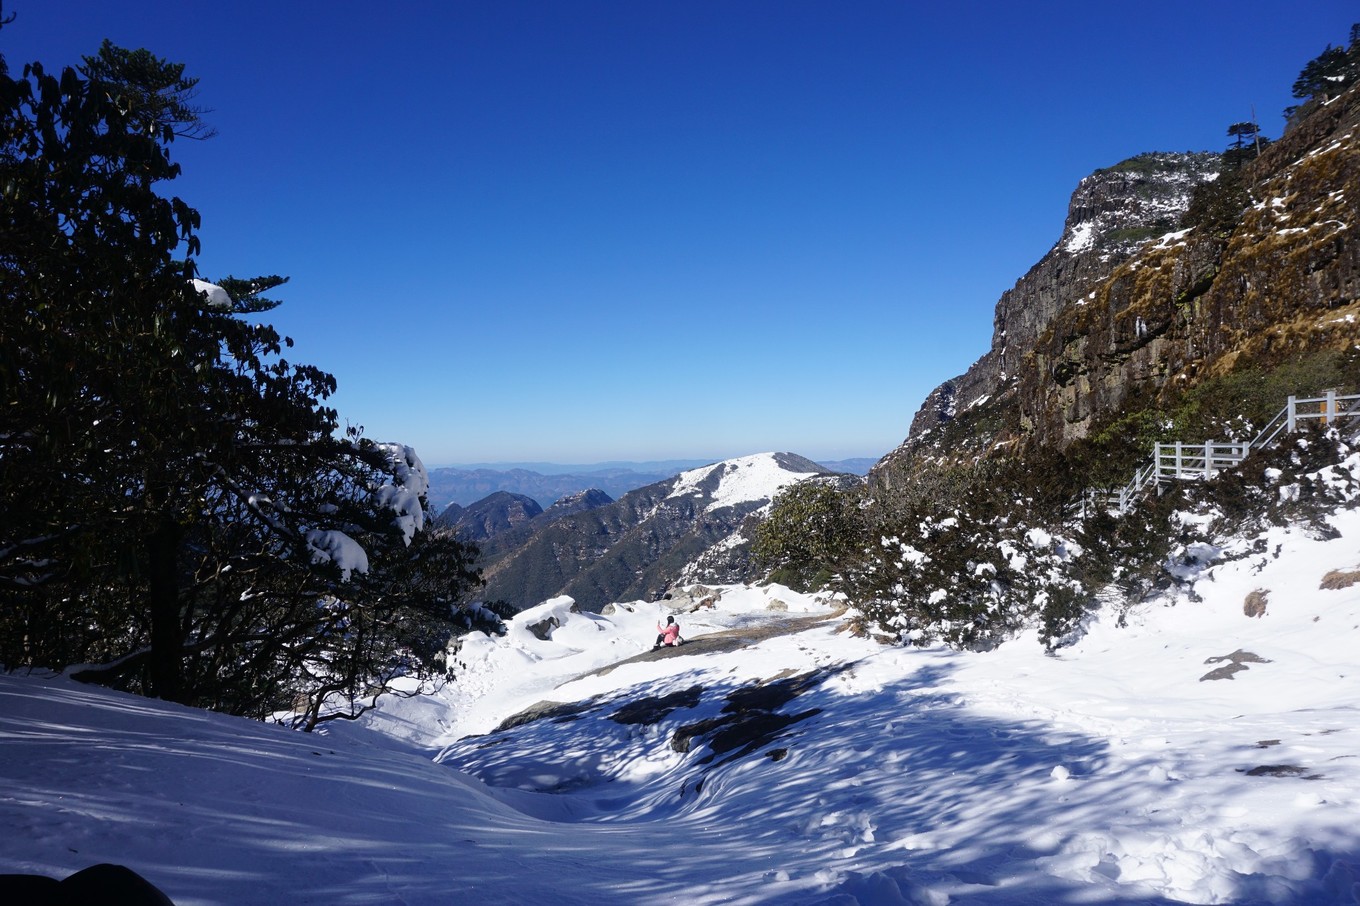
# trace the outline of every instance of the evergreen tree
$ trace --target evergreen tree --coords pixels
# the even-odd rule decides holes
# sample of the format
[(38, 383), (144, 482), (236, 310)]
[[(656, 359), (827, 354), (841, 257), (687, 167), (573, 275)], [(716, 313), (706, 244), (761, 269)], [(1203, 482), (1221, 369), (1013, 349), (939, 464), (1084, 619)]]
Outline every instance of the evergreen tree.
[(1229, 125), (1226, 133), (1234, 142), (1223, 154), (1223, 171), (1228, 172), (1235, 171), (1249, 161), (1255, 159), (1270, 140), (1261, 134), (1256, 122), (1240, 122)]
[(1239, 122), (1229, 126), (1227, 132), (1229, 137), (1235, 139), (1233, 147), (1240, 150), (1245, 142), (1254, 143), (1260, 131), (1254, 122)]
[(769, 578), (798, 590), (809, 591), (826, 586), (863, 544), (863, 518), (858, 495), (841, 489), (823, 479), (809, 479), (788, 487), (774, 500), (768, 515), (755, 529), (751, 553), (757, 565), (768, 573)]
[(334, 714), (354, 715), (399, 671), (432, 672), (455, 617), (453, 603), (474, 580), (471, 549), (453, 539), (424, 534), (424, 470), (410, 449), (338, 434), (337, 413), (323, 403), (336, 387), (330, 374), (282, 358), (291, 341), (240, 316), (274, 306), (263, 294), (283, 284), (283, 278), (225, 279), (219, 288), (196, 280), (198, 214), (183, 201), (157, 192), (180, 172), (168, 153), (176, 135), (207, 136), (182, 66), (107, 44), (83, 66), (53, 75), (34, 62), (15, 79), (0, 65), (0, 493), (0, 659), (5, 667), (95, 664), (80, 676), (169, 699), (262, 716), (305, 700), (308, 726)]
[(108, 100), (142, 129), (149, 131), (168, 130), (177, 136), (201, 139), (212, 138), (217, 132), (202, 119), (206, 111), (192, 104), (198, 80), (184, 77), (185, 64), (165, 62), (144, 49), (129, 50), (115, 46), (106, 38), (96, 56), (86, 56), (78, 70), (85, 78), (101, 86)]
[(1351, 46), (1346, 50), (1329, 45), (1324, 51), (1306, 65), (1292, 87), (1292, 96), (1305, 101), (1315, 98), (1327, 99), (1337, 96), (1360, 75), (1360, 42), (1356, 42), (1357, 30), (1353, 25)]

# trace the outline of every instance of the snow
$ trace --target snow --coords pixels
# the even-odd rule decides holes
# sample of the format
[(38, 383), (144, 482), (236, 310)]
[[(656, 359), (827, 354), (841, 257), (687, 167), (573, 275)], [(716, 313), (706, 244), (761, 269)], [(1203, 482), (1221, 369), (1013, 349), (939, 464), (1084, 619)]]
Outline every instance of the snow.
[(369, 567), (367, 554), (359, 543), (341, 530), (314, 530), (306, 531), (304, 537), (310, 551), (313, 564), (322, 564), (330, 561), (339, 568), (343, 579), (347, 581), (352, 573), (367, 574)]
[(190, 280), (191, 285), (195, 291), (201, 294), (206, 294), (206, 305), (210, 308), (231, 311), (234, 307), (234, 303), (229, 295), (223, 287), (195, 278)]
[(1063, 245), (1063, 250), (1070, 254), (1081, 252), (1093, 247), (1095, 239), (1095, 224), (1090, 221), (1083, 221), (1072, 228), (1070, 236)]
[[(1031, 634), (984, 654), (884, 646), (848, 633), (837, 600), (800, 595), (780, 586), (693, 588), (669, 601), (619, 603), (607, 614), (575, 613), (570, 598), (556, 598), (515, 617), (504, 636), (469, 635), (456, 656), (456, 680), (428, 697), (388, 700), (363, 723), (306, 734), (77, 684), (65, 677), (0, 675), (0, 820), (7, 829), (3, 871), (63, 875), (103, 860), (129, 865), (182, 905), (279, 903), (944, 904), (1134, 903), (1335, 904), (1360, 902), (1360, 511), (1339, 511), (1325, 533), (1275, 526), (1254, 537), (1216, 539), (1178, 559), (1188, 583), (1136, 607), (1111, 600), (1074, 644), (1049, 656)], [(669, 744), (678, 727), (721, 717), (725, 696), (754, 682), (813, 676), (779, 713), (801, 717), (743, 758), (700, 738), (688, 753)], [(619, 723), (609, 717), (641, 697), (683, 696), (704, 690), (653, 723)], [(593, 707), (484, 736), (506, 718), (541, 700)], [(656, 624), (673, 614), (688, 644), (651, 656)], [(1266, 601), (1260, 617), (1243, 613), (1247, 598)]]
[[(1185, 239), (1191, 231), (1190, 228), (1178, 231), (1170, 232), (1161, 236), (1153, 247), (1159, 250), (1166, 249), (1185, 244)], [(1216, 178), (1217, 174), (1213, 176)]]
[(719, 483), (705, 512), (752, 502), (772, 500), (784, 488), (797, 482), (815, 476), (816, 472), (798, 473), (789, 471), (779, 464), (774, 453), (763, 453), (729, 460), (681, 473), (667, 499), (702, 494), (701, 484), (717, 470), (719, 477)]
[(395, 482), (382, 485), (374, 493), (375, 504), (381, 509), (391, 510), (394, 514), (393, 523), (402, 533), (405, 544), (409, 546), (415, 535), (424, 528), (424, 507), (421, 498), (427, 494), (429, 486), (428, 473), (414, 449), (406, 445), (394, 443), (378, 444), (386, 457)]

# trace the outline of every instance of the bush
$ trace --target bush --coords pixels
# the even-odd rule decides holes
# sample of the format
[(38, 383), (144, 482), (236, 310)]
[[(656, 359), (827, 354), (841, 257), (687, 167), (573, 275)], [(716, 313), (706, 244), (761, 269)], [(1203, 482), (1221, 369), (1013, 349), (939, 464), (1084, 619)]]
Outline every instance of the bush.
[(1083, 615), (1093, 598), (1076, 576), (1083, 547), (1059, 527), (1061, 507), (1053, 503), (1062, 483), (1051, 479), (1058, 471), (1048, 455), (1033, 455), (950, 471), (950, 482), (934, 486), (942, 493), (904, 495), (894, 499), (892, 515), (868, 525), (863, 556), (845, 571), (844, 587), (851, 600), (871, 622), (896, 639), (921, 645), (938, 640), (957, 647), (978, 650), (990, 648), (1041, 618), (1052, 627), (1047, 635), (1057, 638)]
[(848, 558), (861, 544), (864, 529), (858, 489), (844, 490), (824, 479), (809, 479), (789, 487), (774, 500), (769, 514), (755, 529), (751, 554), (758, 567), (766, 571), (768, 579), (802, 592), (828, 587)]

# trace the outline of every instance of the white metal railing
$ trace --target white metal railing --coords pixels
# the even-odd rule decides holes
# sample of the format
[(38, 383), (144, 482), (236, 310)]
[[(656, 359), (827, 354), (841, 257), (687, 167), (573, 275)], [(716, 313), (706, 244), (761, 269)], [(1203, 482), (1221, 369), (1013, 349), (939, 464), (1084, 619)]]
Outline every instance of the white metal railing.
[(1299, 399), (1291, 395), (1285, 407), (1252, 442), (1252, 448), (1263, 447), (1274, 441), (1280, 433), (1291, 433), (1299, 428), (1299, 422), (1320, 420), (1324, 424), (1333, 424), (1348, 418), (1360, 417), (1360, 395), (1338, 396), (1335, 390), (1328, 390), (1322, 397)]
[(1251, 447), (1250, 442), (1238, 442), (1193, 444), (1175, 443), (1156, 443), (1153, 458), (1153, 466), (1156, 479), (1170, 479), (1179, 480), (1214, 476), (1219, 471), (1236, 466), (1245, 459)]
[(1344, 420), (1360, 418), (1360, 395), (1338, 395), (1335, 390), (1328, 390), (1320, 397), (1308, 398), (1288, 397), (1286, 405), (1251, 441), (1186, 444), (1181, 442), (1156, 443), (1150, 462), (1139, 467), (1128, 484), (1117, 490), (1087, 490), (1079, 502), (1079, 512), (1083, 518), (1095, 507), (1103, 507), (1122, 515), (1130, 511), (1152, 486), (1160, 489), (1162, 482), (1210, 477), (1223, 470), (1238, 466), (1251, 451), (1271, 445), (1282, 435), (1294, 432), (1306, 421), (1320, 421), (1324, 424), (1336, 424)]

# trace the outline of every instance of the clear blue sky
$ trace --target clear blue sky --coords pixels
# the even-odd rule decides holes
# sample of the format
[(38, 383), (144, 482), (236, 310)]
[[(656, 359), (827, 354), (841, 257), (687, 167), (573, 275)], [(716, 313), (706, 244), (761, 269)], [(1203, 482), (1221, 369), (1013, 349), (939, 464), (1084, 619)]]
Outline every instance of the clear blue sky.
[(429, 465), (489, 461), (722, 458), (775, 449), (826, 459), (882, 455), (902, 440), (924, 396), (988, 349), (994, 303), (1059, 238), (1069, 196), (1081, 176), (1143, 151), (1222, 150), (1227, 125), (1256, 113), (1266, 135), (1277, 137), (1298, 70), (1329, 43), (1344, 45), (1360, 8), (1353, 0), (1103, 3), (581, 0), (387, 3), (169, 0), (4, 0), (16, 21), (0, 32), (0, 47), (13, 69), (34, 58), (52, 68), (95, 52), (102, 38), (188, 64), (218, 138), (175, 145), (185, 175), (169, 187), (202, 213), (203, 276), (291, 274), (271, 321), (298, 342), (293, 357), (331, 370), (341, 387), (332, 404), (376, 439), (410, 442)]

